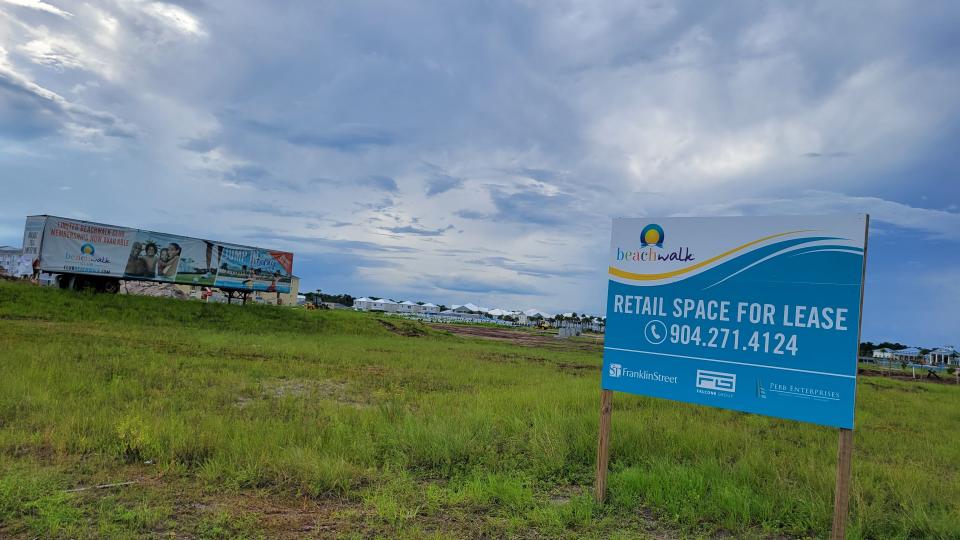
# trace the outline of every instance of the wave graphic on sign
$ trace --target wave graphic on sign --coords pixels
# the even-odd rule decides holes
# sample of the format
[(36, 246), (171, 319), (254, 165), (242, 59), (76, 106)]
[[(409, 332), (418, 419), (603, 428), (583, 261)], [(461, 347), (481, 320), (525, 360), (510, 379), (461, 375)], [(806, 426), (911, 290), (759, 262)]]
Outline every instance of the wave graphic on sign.
[[(699, 274), (698, 270), (705, 270), (713, 264), (715, 268), (721, 266), (730, 267), (731, 272), (722, 277), (729, 277), (761, 262), (785, 253), (792, 253), (805, 249), (823, 250), (828, 249), (846, 251), (862, 254), (862, 250), (853, 246), (840, 244), (824, 245), (823, 242), (842, 241), (847, 239), (835, 237), (802, 237), (764, 245), (760, 245), (769, 240), (795, 234), (810, 232), (810, 230), (799, 230), (770, 235), (735, 247), (716, 256), (680, 269), (654, 274), (646, 274), (634, 273), (610, 266), (608, 272), (612, 276), (632, 281), (655, 281), (666, 280), (688, 274)], [(754, 249), (744, 252), (755, 245)], [(818, 244), (813, 247), (808, 244)]]
[[(803, 240), (802, 244), (786, 245), (792, 242), (786, 242), (775, 244), (770, 247), (783, 247), (783, 248), (762, 257), (751, 262), (744, 260), (740, 268), (708, 286), (704, 287), (704, 291), (722, 283), (754, 267), (771, 260), (787, 256), (793, 257), (817, 253), (838, 252), (862, 256), (863, 250), (860, 248), (846, 245), (830, 244), (819, 244), (823, 239), (812, 238)], [(817, 243), (818, 245), (811, 246), (807, 243)], [(827, 240), (835, 240), (839, 238), (827, 238)]]

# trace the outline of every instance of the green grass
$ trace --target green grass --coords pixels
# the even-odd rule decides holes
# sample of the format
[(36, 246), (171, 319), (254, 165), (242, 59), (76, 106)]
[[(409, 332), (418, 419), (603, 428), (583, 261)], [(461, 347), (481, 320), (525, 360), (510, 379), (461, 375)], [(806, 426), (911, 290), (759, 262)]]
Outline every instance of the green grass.
[[(591, 500), (598, 414), (600, 353), (543, 349), (459, 338), (410, 321), (345, 311), (319, 311), (84, 294), (0, 282), (0, 537), (121, 538), (184, 535), (200, 538), (347, 537), (637, 537), (656, 536), (824, 537), (830, 527), (837, 440), (836, 430), (721, 410), (620, 394), (615, 395), (609, 504), (597, 506)], [(868, 377), (860, 378), (849, 533), (852, 538), (960, 538), (960, 387)], [(134, 480), (130, 486), (69, 492), (73, 488)]]

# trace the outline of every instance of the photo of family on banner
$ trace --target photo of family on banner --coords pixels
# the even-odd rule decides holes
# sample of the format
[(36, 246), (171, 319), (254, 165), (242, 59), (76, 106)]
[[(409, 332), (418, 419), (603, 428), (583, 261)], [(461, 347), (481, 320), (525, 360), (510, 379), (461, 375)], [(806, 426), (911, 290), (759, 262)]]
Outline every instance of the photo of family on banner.
[(292, 255), (288, 253), (259, 249), (146, 231), (138, 231), (132, 243), (123, 276), (201, 286), (212, 286), (229, 289), (271, 292), (289, 292), (292, 274)]

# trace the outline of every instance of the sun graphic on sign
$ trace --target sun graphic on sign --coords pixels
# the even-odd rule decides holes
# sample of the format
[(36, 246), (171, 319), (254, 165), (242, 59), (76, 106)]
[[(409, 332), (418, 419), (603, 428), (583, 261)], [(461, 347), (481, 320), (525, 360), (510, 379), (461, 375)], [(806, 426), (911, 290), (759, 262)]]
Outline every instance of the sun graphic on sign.
[(662, 248), (665, 237), (664, 232), (662, 227), (656, 224), (650, 224), (643, 228), (641, 235), (641, 243), (642, 247), (646, 247), (652, 244)]
[(88, 243), (86, 243), (81, 246), (80, 250), (82, 254), (87, 255), (92, 255), (95, 253), (95, 249), (93, 245)]

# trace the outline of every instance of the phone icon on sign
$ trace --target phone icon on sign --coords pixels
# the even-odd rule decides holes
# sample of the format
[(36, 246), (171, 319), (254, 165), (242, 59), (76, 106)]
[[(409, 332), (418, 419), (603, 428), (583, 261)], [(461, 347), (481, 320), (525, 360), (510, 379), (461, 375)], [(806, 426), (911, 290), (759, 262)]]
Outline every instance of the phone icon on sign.
[(656, 339), (662, 339), (658, 331), (656, 326), (652, 326), (650, 330), (652, 336)]
[(662, 343), (665, 339), (667, 330), (664, 323), (658, 320), (651, 320), (645, 325), (644, 334), (648, 342), (655, 345)]

